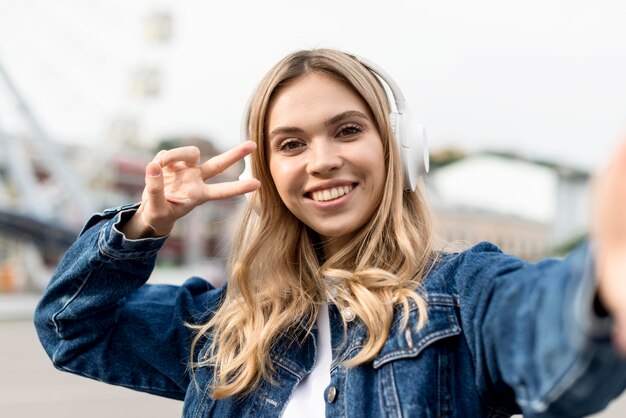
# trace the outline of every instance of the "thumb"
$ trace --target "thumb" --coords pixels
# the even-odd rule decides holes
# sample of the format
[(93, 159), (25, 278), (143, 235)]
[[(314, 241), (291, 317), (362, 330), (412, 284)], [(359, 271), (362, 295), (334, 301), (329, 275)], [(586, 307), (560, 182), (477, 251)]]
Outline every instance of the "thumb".
[(160, 209), (164, 204), (165, 200), (164, 187), (164, 182), (162, 173), (162, 169), (159, 163), (152, 161), (146, 166), (145, 183), (145, 187), (147, 203), (149, 203), (152, 207)]
[(174, 223), (176, 219), (171, 219), (168, 203), (165, 196), (163, 172), (160, 161), (153, 161), (146, 166), (145, 183), (145, 187), (142, 196), (142, 202), (137, 212), (141, 216), (137, 219), (141, 219), (143, 226), (149, 228), (152, 236), (166, 236), (171, 232)]

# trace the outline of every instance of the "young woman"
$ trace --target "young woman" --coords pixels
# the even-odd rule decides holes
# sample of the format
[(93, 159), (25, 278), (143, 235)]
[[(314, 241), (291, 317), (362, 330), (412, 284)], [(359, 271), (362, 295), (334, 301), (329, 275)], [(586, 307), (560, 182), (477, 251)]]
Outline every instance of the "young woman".
[[(146, 185), (141, 204), (113, 209), (94, 216), (59, 265), (36, 311), (35, 322), (42, 342), (57, 368), (103, 381), (185, 401), (183, 416), (306, 416), (503, 417), (522, 412), (531, 416), (581, 416), (601, 409), (626, 386), (626, 362), (618, 353), (626, 318), (626, 147), (602, 177), (596, 202), (594, 240), (565, 259), (528, 264), (484, 242), (462, 253), (446, 254), (433, 251), (428, 209), (420, 190), (407, 190), (401, 153), (390, 120), (391, 106), (379, 78), (355, 57), (333, 50), (298, 51), (282, 59), (262, 80), (253, 97), (247, 119), (248, 141), (202, 164), (197, 150), (192, 147), (161, 151), (146, 168)], [(153, 268), (156, 255), (177, 220), (206, 201), (250, 193), (230, 260), (228, 286), (218, 289), (196, 277), (181, 286), (144, 285)], [(230, 183), (206, 185), (205, 181), (251, 153), (254, 178)]]

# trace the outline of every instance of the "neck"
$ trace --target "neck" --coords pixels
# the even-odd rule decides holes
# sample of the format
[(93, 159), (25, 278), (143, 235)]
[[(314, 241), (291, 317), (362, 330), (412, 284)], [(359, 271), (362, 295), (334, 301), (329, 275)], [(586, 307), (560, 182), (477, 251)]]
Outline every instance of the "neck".
[(344, 236), (339, 237), (321, 237), (321, 243), (325, 259), (329, 258), (333, 255), (338, 252), (344, 247), (346, 246), (352, 237)]

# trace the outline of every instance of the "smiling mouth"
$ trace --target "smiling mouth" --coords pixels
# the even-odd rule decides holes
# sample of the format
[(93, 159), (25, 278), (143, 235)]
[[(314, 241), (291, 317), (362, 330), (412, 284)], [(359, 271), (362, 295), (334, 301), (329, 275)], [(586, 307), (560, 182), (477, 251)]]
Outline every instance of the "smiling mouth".
[(354, 185), (344, 185), (346, 186), (333, 187), (328, 189), (316, 191), (309, 194), (309, 197), (313, 200), (317, 202), (325, 202), (333, 200), (343, 196), (353, 190)]

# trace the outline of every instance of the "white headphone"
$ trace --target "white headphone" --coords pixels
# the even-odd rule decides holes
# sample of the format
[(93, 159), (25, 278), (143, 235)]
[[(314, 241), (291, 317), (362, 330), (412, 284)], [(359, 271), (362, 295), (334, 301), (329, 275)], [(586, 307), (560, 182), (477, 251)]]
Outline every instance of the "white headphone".
[[(415, 191), (419, 176), (428, 172), (429, 168), (429, 154), (425, 126), (415, 123), (412, 119), (402, 92), (396, 82), (383, 70), (372, 62), (361, 57), (350, 55), (356, 59), (382, 82), (385, 91), (392, 110), (389, 116), (392, 129), (399, 147), (404, 169), (404, 191)], [(242, 142), (247, 140), (249, 135), (248, 130), (251, 106), (251, 100), (249, 100), (242, 118), (241, 129)], [(251, 157), (247, 156), (244, 160), (245, 164), (244, 170), (240, 176), (240, 180), (252, 178)]]

